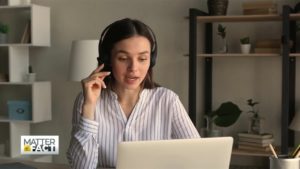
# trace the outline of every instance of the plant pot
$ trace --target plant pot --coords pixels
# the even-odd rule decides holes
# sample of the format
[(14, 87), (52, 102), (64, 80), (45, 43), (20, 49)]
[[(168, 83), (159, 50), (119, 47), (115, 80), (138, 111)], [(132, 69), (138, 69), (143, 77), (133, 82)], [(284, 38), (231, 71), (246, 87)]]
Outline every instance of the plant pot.
[(29, 82), (33, 82), (36, 81), (36, 73), (28, 73), (27, 75), (26, 73), (25, 81)]
[(1, 33), (0, 34), (0, 44), (4, 44), (7, 43), (7, 34)]
[(251, 50), (251, 44), (241, 44), (241, 53), (244, 54), (249, 54)]
[(206, 124), (206, 128), (203, 128), (201, 132), (201, 136), (204, 137), (219, 137), (223, 135), (222, 131), (219, 129), (215, 128), (215, 125), (212, 119), (207, 116), (205, 116)]
[(207, 0), (207, 3), (209, 15), (226, 15), (227, 11), (228, 4), (228, 0)]

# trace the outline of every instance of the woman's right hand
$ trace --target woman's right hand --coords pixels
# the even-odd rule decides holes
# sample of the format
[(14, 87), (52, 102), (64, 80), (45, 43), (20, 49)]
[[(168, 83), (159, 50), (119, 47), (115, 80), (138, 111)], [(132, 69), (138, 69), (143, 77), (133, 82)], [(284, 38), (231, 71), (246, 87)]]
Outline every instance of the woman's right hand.
[(91, 120), (94, 120), (94, 115), (96, 103), (101, 93), (102, 88), (106, 88), (106, 84), (104, 82), (105, 77), (107, 77), (112, 72), (102, 72), (100, 71), (104, 68), (104, 64), (102, 64), (94, 70), (89, 76), (81, 81), (83, 90), (84, 100), (83, 106), (82, 109), (82, 116)]

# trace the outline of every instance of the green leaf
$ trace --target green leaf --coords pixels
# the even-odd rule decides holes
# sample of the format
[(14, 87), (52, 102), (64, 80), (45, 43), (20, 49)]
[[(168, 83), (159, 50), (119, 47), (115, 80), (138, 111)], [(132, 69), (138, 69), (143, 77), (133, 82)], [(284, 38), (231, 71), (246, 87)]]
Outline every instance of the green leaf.
[(217, 126), (223, 127), (227, 127), (232, 125), (236, 122), (240, 115), (242, 111), (241, 111), (237, 105), (231, 102), (224, 102), (226, 103), (222, 103), (219, 108), (215, 111), (215, 113), (217, 116), (214, 121)]

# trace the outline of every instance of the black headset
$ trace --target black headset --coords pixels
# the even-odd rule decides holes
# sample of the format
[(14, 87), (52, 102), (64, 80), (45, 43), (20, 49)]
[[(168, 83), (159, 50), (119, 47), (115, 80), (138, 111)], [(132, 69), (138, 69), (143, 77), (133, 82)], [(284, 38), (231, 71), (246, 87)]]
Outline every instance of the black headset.
[[(116, 21), (105, 28), (101, 35), (99, 42), (98, 50), (99, 52), (99, 57), (97, 57), (98, 65), (104, 63), (105, 66), (104, 70), (107, 71), (106, 69), (109, 67), (110, 67), (110, 57), (108, 53), (103, 48), (103, 42), (105, 38), (107, 33), (110, 29), (110, 28), (119, 23), (119, 21)], [(155, 65), (157, 56), (157, 43), (155, 35), (153, 31), (150, 27), (143, 23), (142, 24), (147, 28), (151, 36), (153, 42), (153, 46), (151, 47), (150, 60), (150, 68), (151, 68)], [(142, 22), (138, 21), (139, 22), (141, 23)], [(121, 19), (120, 21), (122, 21)], [(128, 18), (127, 19), (128, 21)]]

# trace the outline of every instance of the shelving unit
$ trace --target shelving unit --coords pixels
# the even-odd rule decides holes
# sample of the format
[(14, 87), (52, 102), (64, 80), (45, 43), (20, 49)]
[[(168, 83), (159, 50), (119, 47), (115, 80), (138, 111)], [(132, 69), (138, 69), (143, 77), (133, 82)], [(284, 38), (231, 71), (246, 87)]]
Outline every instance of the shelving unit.
[[(282, 57), (282, 106), (281, 137), (281, 153), (287, 154), (289, 145), (293, 145), (294, 136), (292, 131), (287, 128), (295, 112), (295, 63), (296, 57), (300, 56), (300, 53), (295, 53), (295, 47), (293, 47), (290, 51), (288, 41), (292, 39), (296, 47), (296, 32), (295, 30), (296, 26), (295, 21), (300, 19), (300, 14), (293, 14), (288, 6), (283, 7), (282, 15), (253, 15), (221, 16), (210, 16), (206, 13), (197, 9), (190, 9), (189, 14), (189, 110), (190, 116), (193, 122), (196, 123), (196, 107), (197, 99), (196, 94), (197, 86), (197, 57), (204, 59), (204, 108), (204, 112), (210, 112), (212, 109), (212, 63), (214, 58), (221, 57)], [(261, 22), (264, 21), (277, 21), (282, 23), (282, 54), (258, 54), (254, 53), (246, 54), (233, 53), (219, 54), (214, 54), (212, 50), (213, 44), (213, 35), (212, 31), (214, 22)], [(197, 53), (197, 23), (201, 23), (205, 24), (205, 42), (204, 53)], [(239, 154), (239, 152), (235, 151), (233, 152)]]
[[(5, 127), (0, 128), (0, 143), (10, 148), (7, 155), (0, 155), (0, 158), (4, 158), (29, 159), (35, 161), (51, 161), (51, 156), (37, 156), (33, 157), (29, 156), (22, 156), (20, 153), (20, 135), (30, 135), (30, 123), (37, 123), (51, 120), (52, 105), (51, 100), (51, 83), (47, 81), (25, 82), (25, 76), (28, 72), (30, 47), (50, 47), (50, 8), (48, 7), (33, 4), (31, 5), (0, 6), (0, 21), (9, 25), (10, 31), (8, 34), (8, 42), (4, 44), (0, 44), (1, 57), (5, 57), (8, 59), (3, 59), (7, 63), (1, 63), (1, 66), (5, 64), (5, 70), (1, 69), (0, 73), (9, 75), (8, 82), (0, 82), (0, 125)], [(31, 120), (20, 120), (10, 119), (8, 115), (9, 114), (7, 102), (13, 100), (29, 101), (31, 108)], [(30, 40), (21, 42), (26, 31), (26, 27), (29, 27), (28, 35)]]

